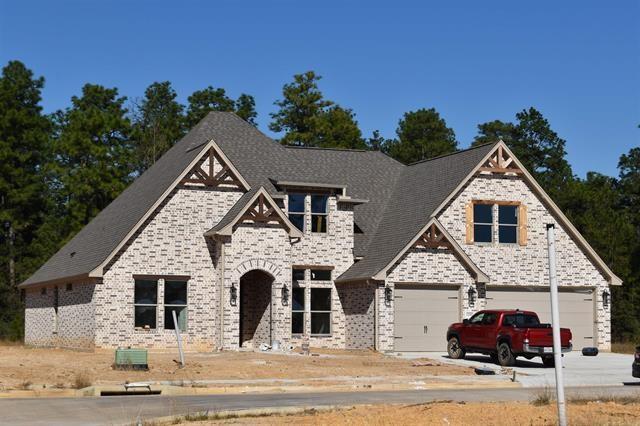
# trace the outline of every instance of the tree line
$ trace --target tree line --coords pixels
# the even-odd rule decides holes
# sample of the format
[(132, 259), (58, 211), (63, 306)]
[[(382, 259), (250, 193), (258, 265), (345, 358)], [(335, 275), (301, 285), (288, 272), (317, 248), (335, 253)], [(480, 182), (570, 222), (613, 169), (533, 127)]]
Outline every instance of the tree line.
[[(41, 104), (45, 81), (19, 61), (10, 61), (3, 68), (0, 77), (0, 245), (0, 338), (21, 339), (23, 332), (23, 305), (17, 285), (32, 273), (210, 111), (232, 111), (256, 126), (255, 99), (244, 93), (234, 99), (223, 88), (207, 87), (188, 96), (186, 106), (177, 101), (177, 94), (168, 81), (151, 83), (141, 98), (129, 99), (114, 88), (85, 83), (79, 96), (72, 96), (68, 108), (44, 114)], [(640, 339), (640, 147), (620, 155), (617, 178), (590, 171), (584, 180), (576, 176), (566, 158), (565, 141), (556, 133), (540, 111), (531, 107), (517, 112), (510, 123), (498, 120), (479, 124), (472, 146), (503, 139), (615, 273), (624, 280), (624, 286), (613, 289), (612, 327), (614, 340)], [(405, 112), (399, 120), (395, 136), (387, 139), (375, 130), (368, 138), (362, 134), (353, 111), (325, 98), (319, 87), (321, 77), (310, 71), (295, 76), (283, 86), (282, 98), (274, 102), (278, 109), (271, 116), (269, 129), (280, 135), (279, 143), (300, 146), (379, 150), (404, 163), (411, 163), (460, 150), (454, 131), (433, 107)]]

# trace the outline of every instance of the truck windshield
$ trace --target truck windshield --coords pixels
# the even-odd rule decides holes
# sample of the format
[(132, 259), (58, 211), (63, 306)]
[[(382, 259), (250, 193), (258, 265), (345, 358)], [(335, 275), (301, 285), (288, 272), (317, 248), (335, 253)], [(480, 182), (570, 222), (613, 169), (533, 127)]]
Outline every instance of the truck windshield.
[(515, 314), (513, 315), (505, 315), (503, 319), (503, 325), (506, 326), (527, 327), (532, 327), (540, 325), (539, 319), (535, 315), (519, 314)]

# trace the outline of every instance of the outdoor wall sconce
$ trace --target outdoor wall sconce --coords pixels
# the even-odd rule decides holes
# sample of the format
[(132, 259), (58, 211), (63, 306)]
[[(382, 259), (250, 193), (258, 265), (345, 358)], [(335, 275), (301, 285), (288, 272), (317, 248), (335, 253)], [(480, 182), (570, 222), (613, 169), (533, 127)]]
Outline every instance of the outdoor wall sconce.
[(602, 294), (603, 304), (604, 309), (608, 308), (610, 301), (610, 294), (608, 290), (604, 290)]
[(476, 294), (476, 290), (472, 287), (470, 287), (468, 291), (468, 297), (470, 307), (475, 305)]
[(232, 306), (236, 306), (237, 304), (237, 288), (235, 285), (235, 283), (232, 283), (230, 290), (230, 302)]
[(385, 301), (387, 304), (391, 303), (393, 295), (392, 292), (392, 288), (386, 285), (384, 295), (385, 293)]
[(288, 305), (289, 294), (289, 290), (286, 284), (284, 284), (282, 288), (282, 296), (281, 294), (282, 300), (282, 304), (286, 306), (287, 305)]

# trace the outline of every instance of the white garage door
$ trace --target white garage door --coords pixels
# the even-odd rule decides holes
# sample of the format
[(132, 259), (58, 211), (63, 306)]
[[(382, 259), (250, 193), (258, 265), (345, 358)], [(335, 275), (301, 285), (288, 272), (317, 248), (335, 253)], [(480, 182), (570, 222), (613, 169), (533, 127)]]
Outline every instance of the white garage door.
[[(562, 288), (559, 293), (560, 315), (561, 326), (571, 329), (573, 336), (573, 344), (577, 351), (588, 346), (596, 346), (594, 335), (594, 309), (593, 294), (588, 290), (576, 291)], [(548, 291), (528, 291), (509, 289), (489, 289), (487, 291), (487, 309), (513, 309), (530, 310), (536, 312), (543, 323), (551, 323), (550, 296)]]
[(395, 316), (394, 325), (395, 329), (394, 338), (395, 351), (401, 352), (416, 351), (446, 351), (446, 331), (450, 324), (460, 321), (459, 312), (459, 291), (457, 287), (441, 287), (437, 288), (424, 286), (410, 285), (401, 286), (397, 284), (394, 291), (395, 309)]

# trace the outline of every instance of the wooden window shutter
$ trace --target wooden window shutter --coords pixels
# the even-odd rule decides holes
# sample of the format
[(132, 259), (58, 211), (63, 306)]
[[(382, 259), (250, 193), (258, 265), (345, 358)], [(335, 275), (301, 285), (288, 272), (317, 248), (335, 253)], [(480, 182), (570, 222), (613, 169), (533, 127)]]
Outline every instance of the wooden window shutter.
[(518, 207), (518, 241), (519, 245), (523, 246), (527, 244), (527, 210), (526, 205), (520, 204)]
[(474, 227), (473, 206), (473, 202), (468, 202), (465, 208), (466, 210), (466, 244), (473, 244), (474, 240)]

